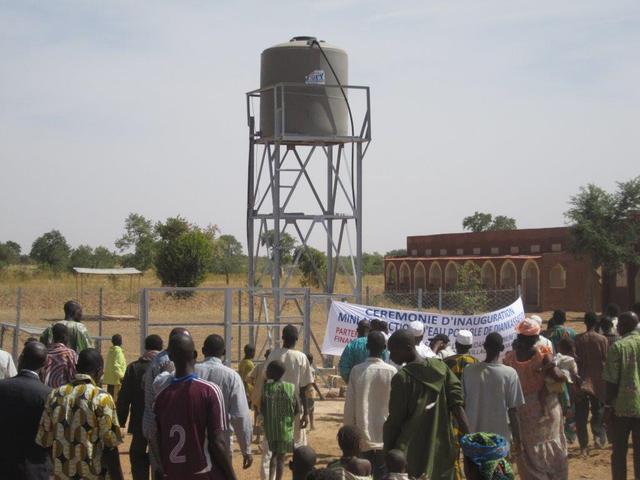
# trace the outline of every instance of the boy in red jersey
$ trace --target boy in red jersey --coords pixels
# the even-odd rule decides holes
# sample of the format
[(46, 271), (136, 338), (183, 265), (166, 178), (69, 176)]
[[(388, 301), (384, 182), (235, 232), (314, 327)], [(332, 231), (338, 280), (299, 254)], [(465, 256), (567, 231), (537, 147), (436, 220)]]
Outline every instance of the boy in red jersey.
[(231, 460), (227, 455), (225, 435), (226, 421), (224, 401), (219, 387), (212, 383), (197, 378), (194, 371), (196, 354), (193, 341), (190, 336), (181, 334), (170, 337), (168, 353), (175, 366), (175, 377), (167, 387), (158, 394), (154, 408), (158, 430), (159, 457), (163, 462), (164, 478), (171, 480), (236, 480)]

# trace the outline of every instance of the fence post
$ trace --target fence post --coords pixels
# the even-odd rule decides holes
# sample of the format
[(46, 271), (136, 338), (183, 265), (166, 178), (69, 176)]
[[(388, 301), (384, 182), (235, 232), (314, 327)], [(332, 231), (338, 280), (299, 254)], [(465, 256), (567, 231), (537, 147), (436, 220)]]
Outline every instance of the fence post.
[(16, 322), (14, 330), (13, 344), (12, 348), (13, 352), (12, 352), (16, 365), (18, 362), (18, 358), (19, 342), (21, 323), (22, 290), (19, 286), (16, 293)]
[(225, 356), (225, 365), (230, 366), (232, 353), (231, 354), (232, 336), (232, 320), (233, 298), (233, 292), (231, 288), (226, 288), (224, 294), (224, 335), (225, 343), (228, 347), (228, 352)]
[(521, 297), (522, 296), (521, 285), (519, 284), (518, 283), (516, 292), (517, 294), (516, 299)]
[(148, 292), (146, 288), (141, 290), (139, 302), (140, 302), (139, 309), (140, 333), (140, 354), (143, 355), (145, 348), (145, 340), (148, 335)]
[(370, 296), (370, 288), (367, 284), (365, 291), (365, 304), (367, 305), (371, 305)]
[(423, 292), (422, 288), (419, 288), (417, 292), (417, 303), (418, 309), (422, 309), (423, 307)]
[[(104, 314), (103, 301), (103, 287), (100, 287), (99, 292), (99, 300), (98, 323), (98, 336), (101, 337), (103, 336), (103, 318)], [(102, 340), (100, 337), (97, 342), (97, 347), (98, 351), (102, 352), (101, 348), (102, 346)]]
[(438, 294), (438, 308), (441, 313), (442, 310), (442, 287), (439, 287)]
[(242, 290), (238, 290), (238, 350), (239, 360), (243, 358), (242, 335)]
[(304, 295), (304, 305), (303, 328), (304, 332), (303, 343), (303, 350), (305, 354), (311, 353), (310, 352), (311, 322), (311, 297), (309, 288), (305, 288)]

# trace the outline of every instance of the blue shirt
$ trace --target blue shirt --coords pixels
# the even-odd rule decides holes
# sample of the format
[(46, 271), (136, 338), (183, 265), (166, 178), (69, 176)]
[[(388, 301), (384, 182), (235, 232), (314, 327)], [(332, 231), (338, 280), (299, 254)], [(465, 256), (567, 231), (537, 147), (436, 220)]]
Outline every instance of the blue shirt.
[(346, 383), (348, 383), (350, 372), (354, 366), (366, 361), (369, 356), (369, 353), (367, 349), (367, 336), (363, 337), (360, 337), (350, 342), (344, 349), (339, 362), (339, 371), (342, 378)]

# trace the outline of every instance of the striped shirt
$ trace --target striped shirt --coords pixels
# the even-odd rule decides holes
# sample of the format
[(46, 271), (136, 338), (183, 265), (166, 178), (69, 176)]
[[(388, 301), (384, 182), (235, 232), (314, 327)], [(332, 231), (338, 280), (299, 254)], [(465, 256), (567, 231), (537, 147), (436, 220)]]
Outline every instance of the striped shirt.
[(269, 444), (269, 448), (272, 453), (289, 453), (293, 451), (294, 429), (294, 416), (296, 409), (296, 404), (295, 387), (292, 383), (268, 380), (263, 387), (262, 410), (265, 435)]
[(71, 382), (75, 376), (76, 372), (76, 365), (78, 356), (76, 352), (62, 343), (54, 343), (47, 346), (48, 353), (46, 362), (43, 368), (44, 383), (53, 388), (57, 388)]

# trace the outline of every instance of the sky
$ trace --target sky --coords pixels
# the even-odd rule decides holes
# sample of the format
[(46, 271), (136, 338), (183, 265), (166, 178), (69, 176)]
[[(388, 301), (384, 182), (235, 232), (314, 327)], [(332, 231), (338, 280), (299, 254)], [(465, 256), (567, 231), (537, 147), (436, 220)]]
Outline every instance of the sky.
[(200, 225), (217, 224), (222, 232), (246, 240), (247, 134), (244, 93), (259, 87), (260, 52), (295, 35), (312, 35), (345, 49), (349, 53), (350, 84), (371, 86), (373, 140), (364, 161), (364, 251), (384, 251), (404, 247), (406, 236), (461, 231), (462, 218), (478, 210), (514, 217), (521, 229), (563, 225), (567, 202), (584, 184), (595, 183), (609, 190), (640, 173), (640, 3), (634, 0), (536, 0), (385, 1), (381, 0), (120, 2), (0, 0), (0, 241), (15, 240), (28, 252), (35, 237), (54, 228), (60, 230), (72, 245), (104, 245), (112, 250), (130, 211), (158, 220), (179, 214)]

